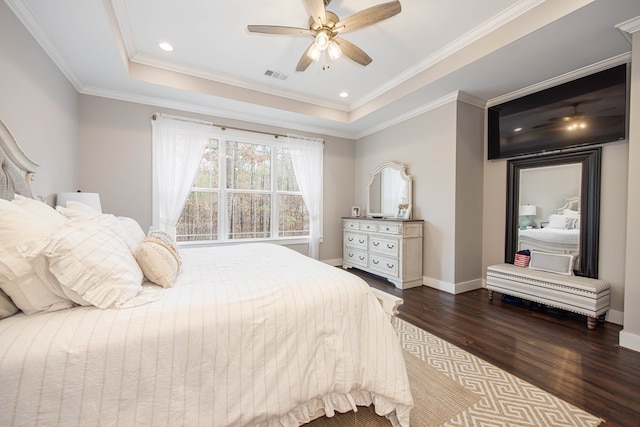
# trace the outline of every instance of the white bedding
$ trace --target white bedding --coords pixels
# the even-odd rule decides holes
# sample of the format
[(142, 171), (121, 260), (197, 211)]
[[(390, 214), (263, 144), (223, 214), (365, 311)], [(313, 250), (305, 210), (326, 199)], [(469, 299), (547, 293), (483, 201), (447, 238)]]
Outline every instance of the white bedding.
[(277, 245), (256, 244), (217, 248), (182, 249), (183, 270), (173, 288), (166, 289), (161, 300), (130, 309), (105, 309), (82, 307), (27, 316), (21, 313), (0, 321), (0, 425), (87, 426), (91, 425), (244, 426), (297, 426), (321, 414), (351, 410), (353, 406), (375, 404), (377, 414), (387, 414), (394, 425), (408, 426), (412, 400), (400, 346), (392, 327), (367, 284), (355, 276)]
[(519, 229), (519, 236), (538, 241), (549, 243), (574, 244), (578, 244), (580, 237), (580, 229), (558, 229), (546, 227), (548, 228), (532, 229)]

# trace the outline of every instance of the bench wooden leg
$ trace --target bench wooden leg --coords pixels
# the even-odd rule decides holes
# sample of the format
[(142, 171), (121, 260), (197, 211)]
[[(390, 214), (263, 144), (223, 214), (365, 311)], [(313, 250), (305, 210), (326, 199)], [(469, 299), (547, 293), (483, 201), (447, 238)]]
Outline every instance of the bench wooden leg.
[(492, 290), (488, 290), (488, 294), (489, 300), (493, 300), (493, 292)]
[(596, 317), (587, 317), (587, 325), (589, 330), (595, 329), (596, 325), (597, 319)]

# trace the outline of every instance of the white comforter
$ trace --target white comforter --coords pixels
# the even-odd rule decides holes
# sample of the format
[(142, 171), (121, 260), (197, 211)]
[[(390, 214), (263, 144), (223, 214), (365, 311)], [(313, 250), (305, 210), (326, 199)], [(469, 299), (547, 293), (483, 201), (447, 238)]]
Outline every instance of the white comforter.
[(103, 425), (224, 426), (297, 426), (321, 414), (351, 410), (353, 406), (375, 404), (377, 414), (388, 415), (394, 425), (408, 426), (412, 400), (400, 346), (391, 325), (368, 286), (358, 278), (335, 267), (325, 265), (283, 247), (263, 243), (220, 248), (198, 248), (182, 250), (183, 270), (174, 287), (165, 291), (162, 300), (131, 309), (101, 309), (84, 307), (27, 316), (19, 314), (0, 321), (0, 425), (86, 426)]

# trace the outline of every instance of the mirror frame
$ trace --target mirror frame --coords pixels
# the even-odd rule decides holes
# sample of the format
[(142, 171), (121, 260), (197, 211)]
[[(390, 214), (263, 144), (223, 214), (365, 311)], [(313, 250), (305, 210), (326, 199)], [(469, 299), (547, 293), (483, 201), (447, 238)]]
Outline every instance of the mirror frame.
[[(397, 212), (371, 212), (370, 189), (377, 173), (381, 172), (383, 169), (388, 167), (392, 169), (397, 170), (400, 174), (400, 178), (407, 183), (408, 204), (412, 207), (412, 176), (407, 174), (406, 171), (407, 166), (405, 164), (392, 161), (385, 161), (378, 165), (370, 174), (367, 186), (367, 216), (378, 215), (382, 215), (385, 217), (395, 216)], [(397, 206), (393, 209), (397, 211)]]
[(596, 147), (591, 149), (509, 160), (507, 166), (506, 223), (505, 246), (505, 262), (513, 264), (517, 247), (520, 170), (529, 168), (578, 163), (582, 163), (580, 213), (581, 217), (579, 266), (575, 271), (575, 275), (597, 278), (598, 272), (600, 208), (601, 156), (601, 147)]

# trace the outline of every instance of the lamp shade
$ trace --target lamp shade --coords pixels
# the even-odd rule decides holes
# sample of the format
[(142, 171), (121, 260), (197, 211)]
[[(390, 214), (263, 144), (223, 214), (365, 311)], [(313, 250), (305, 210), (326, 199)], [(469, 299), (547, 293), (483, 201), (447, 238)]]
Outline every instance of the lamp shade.
[(534, 205), (521, 205), (519, 211), (519, 215), (522, 216), (535, 216), (537, 213), (537, 207)]
[(58, 193), (57, 196), (56, 205), (64, 207), (67, 207), (67, 201), (76, 201), (88, 206), (100, 212), (102, 212), (101, 204), (100, 200), (99, 193), (95, 193), (83, 192), (77, 191), (79, 192), (70, 192)]

